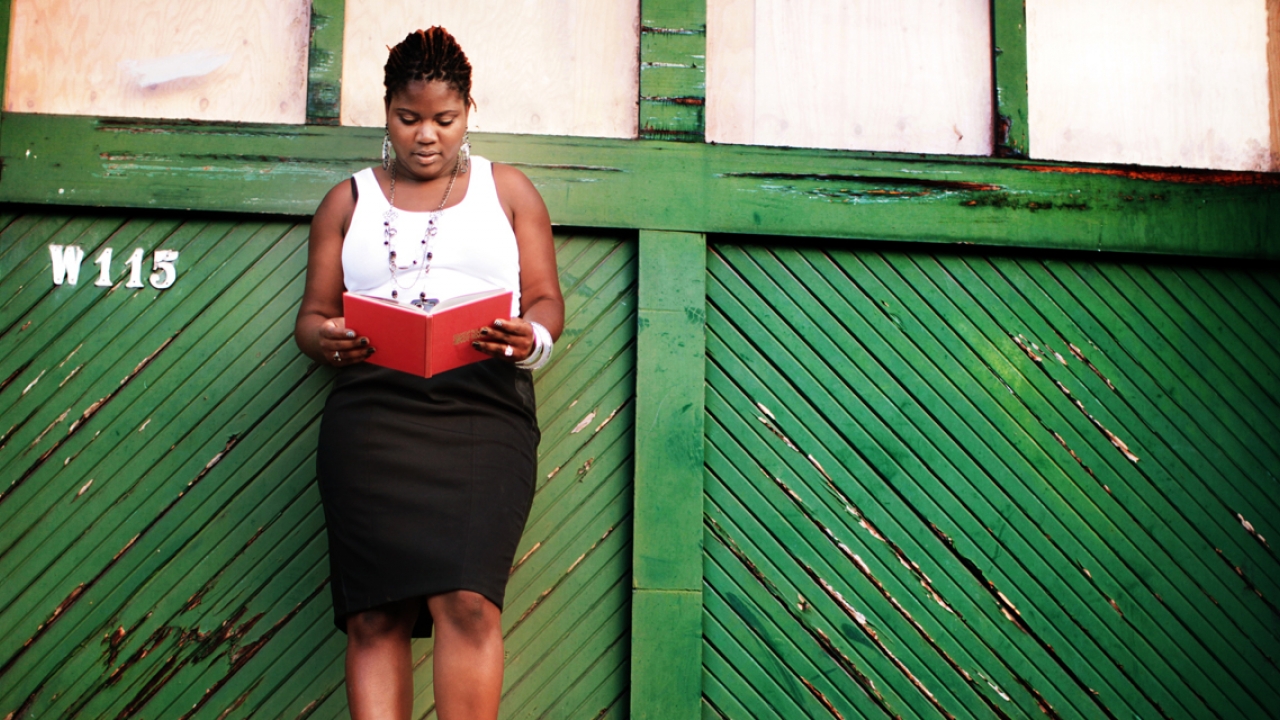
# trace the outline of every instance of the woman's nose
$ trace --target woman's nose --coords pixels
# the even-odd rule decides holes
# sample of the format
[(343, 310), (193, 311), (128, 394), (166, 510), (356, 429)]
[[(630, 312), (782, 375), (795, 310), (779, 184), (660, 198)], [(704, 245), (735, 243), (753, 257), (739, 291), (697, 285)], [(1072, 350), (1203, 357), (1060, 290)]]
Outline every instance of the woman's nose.
[(424, 122), (419, 125), (415, 138), (419, 143), (429, 144), (435, 141), (437, 134), (435, 128), (429, 123)]

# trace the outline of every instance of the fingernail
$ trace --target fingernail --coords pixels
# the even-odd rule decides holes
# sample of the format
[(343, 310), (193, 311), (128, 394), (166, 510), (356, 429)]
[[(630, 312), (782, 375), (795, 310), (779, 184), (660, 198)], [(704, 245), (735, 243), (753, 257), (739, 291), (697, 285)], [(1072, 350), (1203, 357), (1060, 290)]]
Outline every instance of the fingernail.
[(376, 352), (376, 348), (369, 348), (368, 353), (370, 355), (374, 354)]
[(473, 348), (478, 349), (479, 349), (479, 343), (475, 341), (474, 340), (471, 344)]
[(354, 331), (348, 330), (347, 330), (345, 334), (346, 338), (351, 338), (355, 337), (355, 335)]
[(500, 319), (496, 319), (493, 324), (496, 327), (500, 327), (498, 328), (504, 327), (504, 322)]
[(479, 331), (481, 335), (488, 335), (490, 330), (486, 327), (480, 329), (480, 331)]
[(363, 346), (367, 346), (369, 342), (367, 338), (361, 338), (359, 343)]

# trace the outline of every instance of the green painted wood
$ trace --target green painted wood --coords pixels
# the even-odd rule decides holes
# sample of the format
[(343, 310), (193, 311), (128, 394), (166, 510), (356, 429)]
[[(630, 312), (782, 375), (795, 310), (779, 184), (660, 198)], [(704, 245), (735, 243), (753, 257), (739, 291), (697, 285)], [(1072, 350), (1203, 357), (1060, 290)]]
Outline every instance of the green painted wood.
[[(1263, 258), (1280, 256), (1274, 228), (1280, 225), (1280, 181), (1268, 174), (1142, 170), (1001, 160), (908, 156), (819, 150), (535, 136), (476, 135), (477, 152), (521, 167), (539, 188), (557, 222), (568, 225), (690, 232), (725, 232), (865, 240), (928, 241), (1028, 247)], [(355, 169), (376, 161), (381, 136), (375, 129), (202, 124), (6, 114), (0, 120), (1, 200), (86, 206), (111, 205), (260, 212), (309, 215), (327, 190)]]
[(311, 29), (308, 62), (307, 109), (307, 124), (338, 125), (340, 117), (343, 31), (345, 22), (345, 0), (311, 0)]
[(999, 157), (1021, 158), (1030, 157), (1028, 82), (1025, 0), (992, 0), (991, 8), (993, 53), (993, 74), (995, 98), (995, 154)]
[(637, 333), (636, 423), (645, 431), (636, 433), (635, 533), (633, 570), (631, 712), (635, 718), (694, 718), (700, 714), (701, 620), (701, 520), (702, 494), (706, 244), (704, 235), (641, 232), (640, 239)]
[[(808, 249), (715, 244), (708, 266), (707, 474), (704, 711), (711, 716), (862, 717), (1040, 717), (1262, 717), (1276, 702), (1275, 554), (1252, 533), (1267, 537), (1277, 496), (1273, 484), (1257, 482), (1277, 443), (1272, 423), (1280, 392), (1265, 336), (1280, 304), (1274, 268), (1087, 258), (982, 255), (976, 252)], [(848, 679), (842, 687), (808, 686), (823, 663)], [(1243, 431), (1249, 447), (1225, 444)]]
[(640, 4), (639, 136), (644, 139), (695, 142), (703, 142), (705, 133), (706, 64), (706, 3), (677, 0), (643, 0)]
[[(0, 713), (17, 717), (345, 717), (342, 666), (345, 638), (332, 627), (321, 507), (312, 482), (319, 417), (333, 372), (300, 356), (290, 337), (304, 272), (306, 226), (275, 220), (123, 215), (45, 216), (9, 212), (0, 217), (0, 282), (5, 288), (0, 363), (8, 380), (0, 388), (0, 424), (8, 430), (0, 442), (0, 562), (7, 578), (0, 590)], [(636, 244), (620, 237), (559, 235), (556, 240), (569, 313), (555, 360), (536, 377), (544, 434), (534, 508), (509, 588), (504, 623), (508, 654), (503, 716), (626, 717), (629, 704), (631, 523), (636, 311)], [(178, 280), (171, 289), (126, 291), (118, 259), (116, 288), (93, 287), (97, 268), (89, 263), (102, 246), (126, 256), (133, 247), (180, 249)], [(79, 242), (89, 251), (78, 285), (51, 286), (48, 243)], [(418, 716), (430, 716), (430, 640), (417, 644)], [(590, 405), (598, 419), (578, 428)]]

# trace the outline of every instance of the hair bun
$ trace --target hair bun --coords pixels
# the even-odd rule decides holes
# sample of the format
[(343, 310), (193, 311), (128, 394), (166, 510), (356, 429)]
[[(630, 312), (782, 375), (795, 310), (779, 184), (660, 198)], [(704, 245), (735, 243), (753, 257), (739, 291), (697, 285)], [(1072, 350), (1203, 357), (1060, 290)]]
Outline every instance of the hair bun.
[(471, 65), (457, 40), (443, 27), (433, 26), (427, 29), (411, 32), (396, 46), (389, 48), (389, 55), (384, 71), (385, 102), (389, 103), (393, 95), (407, 87), (409, 83), (420, 80), (428, 82), (437, 81), (445, 82), (461, 95), (466, 105), (475, 106), (470, 94), (471, 82)]

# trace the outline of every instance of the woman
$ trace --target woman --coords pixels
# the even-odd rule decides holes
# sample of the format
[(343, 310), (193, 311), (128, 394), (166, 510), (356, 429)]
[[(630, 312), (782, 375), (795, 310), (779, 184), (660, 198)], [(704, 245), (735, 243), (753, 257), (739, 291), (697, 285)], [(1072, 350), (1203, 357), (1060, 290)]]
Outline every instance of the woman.
[[(519, 170), (469, 155), (470, 65), (457, 43), (442, 27), (411, 34), (391, 51), (385, 70), (387, 124), (383, 167), (367, 169), (329, 191), (317, 210), (311, 227), (306, 288), (294, 333), (299, 347), (314, 360), (341, 368), (325, 408), (316, 465), (329, 538), (335, 623), (348, 634), (346, 666), (348, 700), (353, 718), (408, 718), (413, 704), (410, 638), (434, 635), (434, 687), (439, 718), (496, 718), (502, 680), (503, 658), (500, 613), (507, 577), (532, 499), (538, 437), (529, 364), (545, 361), (564, 321), (549, 216), (537, 190)], [(365, 363), (377, 348), (343, 321), (342, 291), (420, 302), (451, 297), (497, 286), (513, 290), (511, 319), (496, 318), (473, 344), (493, 358), (425, 379)]]

